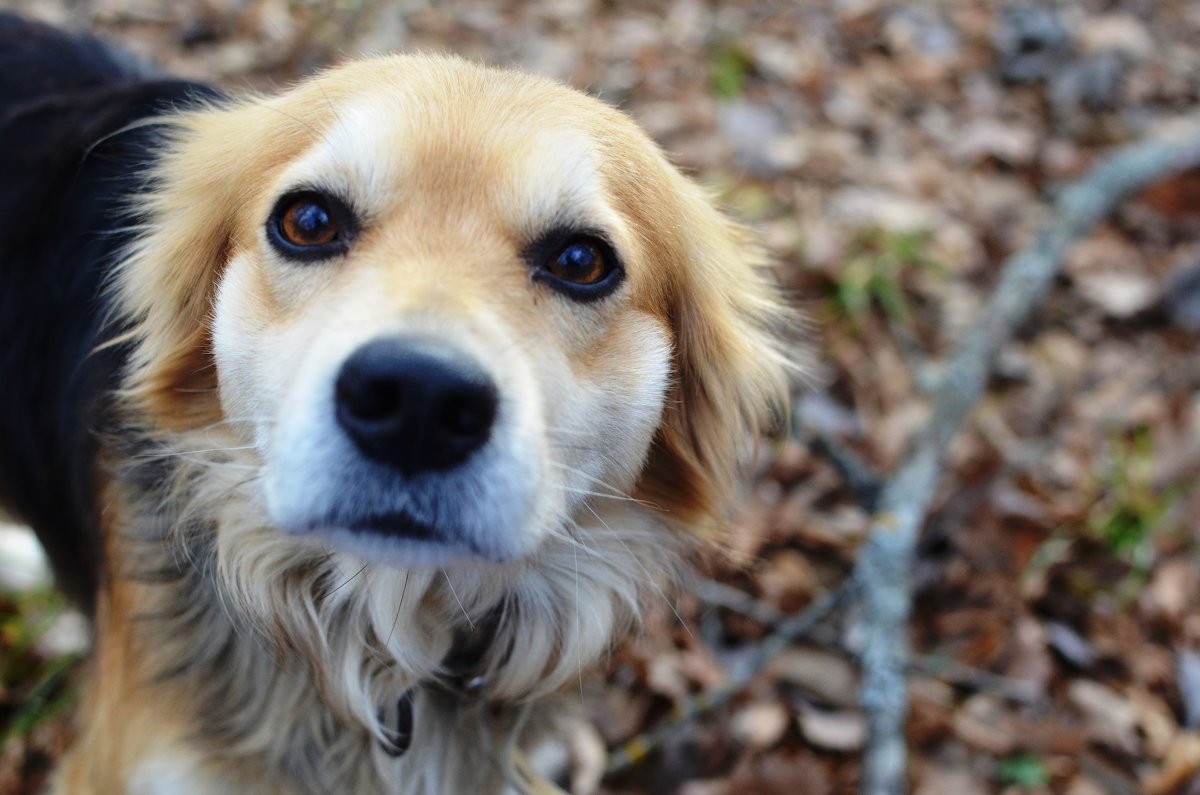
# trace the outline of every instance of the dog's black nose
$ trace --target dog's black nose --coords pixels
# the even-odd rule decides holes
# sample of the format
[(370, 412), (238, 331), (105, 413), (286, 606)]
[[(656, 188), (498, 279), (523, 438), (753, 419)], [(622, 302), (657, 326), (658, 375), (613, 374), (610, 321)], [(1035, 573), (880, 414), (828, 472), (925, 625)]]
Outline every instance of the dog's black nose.
[(374, 340), (355, 351), (344, 363), (336, 381), (336, 412), (338, 422), (366, 457), (394, 467), (408, 475), (448, 469), (464, 461), (489, 440), (498, 405), (497, 389), (490, 378), (476, 363), (450, 347), (433, 341), (396, 338)]

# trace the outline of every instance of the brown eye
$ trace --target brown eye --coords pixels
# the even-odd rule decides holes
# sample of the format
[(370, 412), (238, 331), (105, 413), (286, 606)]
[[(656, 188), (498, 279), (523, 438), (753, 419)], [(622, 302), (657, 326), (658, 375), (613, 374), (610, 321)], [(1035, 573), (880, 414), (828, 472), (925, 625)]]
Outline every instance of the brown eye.
[(529, 264), (532, 278), (570, 299), (581, 302), (595, 301), (606, 297), (619, 287), (624, 277), (624, 269), (615, 251), (604, 235), (588, 231), (581, 231), (568, 228), (551, 229), (526, 249), (524, 256)]
[(354, 213), (335, 195), (320, 190), (303, 189), (286, 193), (278, 199), (267, 221), (266, 230), (268, 243), (282, 256), (295, 262), (317, 262), (331, 259), (345, 253), (353, 241), (358, 229)]
[(556, 278), (578, 285), (593, 285), (603, 280), (610, 270), (609, 264), (604, 252), (598, 245), (586, 240), (570, 241), (548, 265), (547, 270)]
[(338, 234), (338, 227), (327, 209), (318, 199), (311, 197), (299, 197), (284, 210), (279, 223), (280, 234), (285, 241), (293, 246), (302, 247), (324, 246), (332, 242)]

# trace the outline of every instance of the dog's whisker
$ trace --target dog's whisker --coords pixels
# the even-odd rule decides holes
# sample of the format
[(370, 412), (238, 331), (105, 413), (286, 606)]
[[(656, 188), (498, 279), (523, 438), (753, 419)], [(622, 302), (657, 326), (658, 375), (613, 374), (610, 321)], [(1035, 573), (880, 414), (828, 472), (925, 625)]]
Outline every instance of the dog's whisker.
[(257, 425), (261, 424), (272, 425), (278, 424), (275, 420), (268, 417), (250, 416), (248, 417), (226, 417), (222, 419), (206, 425), (196, 427), (191, 431), (197, 433), (204, 433), (224, 426), (245, 424), (248, 425)]
[[(582, 631), (579, 564), (578, 555), (578, 545), (572, 547), (575, 571), (575, 604), (574, 615), (576, 646), (581, 648), (582, 642)], [(584, 698), (584, 689), (582, 675), (582, 660), (579, 654), (576, 655), (577, 671), (581, 702)]]
[(243, 445), (245, 446), (223, 447), (216, 447), (204, 449), (173, 451), (166, 451), (159, 453), (138, 454), (130, 457), (136, 459), (152, 459), (176, 457), (180, 457), (208, 453), (230, 452), (255, 449), (256, 445)]
[(579, 476), (598, 486), (610, 489), (613, 493), (623, 494), (623, 492), (610, 484), (602, 478), (591, 474), (583, 470), (558, 461), (549, 460), (545, 463), (550, 466)]
[(441, 571), (449, 589), (463, 614), (472, 632), (475, 630), (475, 625), (466, 610), (454, 587), (450, 577), (446, 570), (442, 569)]
[[(210, 458), (195, 454), (189, 451), (175, 451), (171, 452), (143, 454), (130, 456), (130, 460), (150, 460), (173, 459), (198, 467), (214, 470), (246, 470), (255, 471), (263, 469), (260, 465), (240, 462), (235, 460), (214, 457)], [(229, 448), (220, 448), (224, 450)]]
[(601, 492), (596, 492), (558, 482), (555, 487), (564, 492), (629, 503), (656, 510), (657, 506), (653, 503), (633, 496), (609, 484), (602, 479), (591, 475), (581, 470), (556, 462), (547, 462), (552, 466), (587, 479), (599, 487), (609, 489), (609, 493)]
[(183, 461), (196, 466), (219, 470), (225, 469), (236, 470), (245, 470), (252, 471), (261, 470), (261, 466), (253, 464), (248, 464), (231, 461), (226, 461), (193, 457), (186, 454), (178, 454), (178, 460)]
[(689, 636), (695, 640), (696, 637), (673, 603), (655, 579), (645, 567), (639, 558), (632, 551), (618, 533), (613, 532), (609, 526), (590, 505), (585, 505), (588, 509), (617, 542), (626, 550), (630, 559), (642, 572), (651, 586), (657, 591)]
[(555, 488), (564, 493), (594, 498), (641, 505), (645, 504), (644, 502), (628, 495), (603, 493), (556, 483)]
[(404, 601), (408, 585), (411, 572), (405, 571), (404, 581), (393, 621), (386, 642), (385, 640), (384, 649), (389, 649), (398, 621)]
[(545, 430), (549, 434), (553, 435), (574, 436), (590, 439), (594, 437), (595, 434), (585, 429), (576, 429), (557, 426), (546, 426)]
[(562, 542), (568, 545), (577, 545), (581, 547), (590, 554), (597, 555), (596, 551), (592, 549), (584, 542), (582, 538), (578, 538), (572, 533), (572, 529), (579, 529), (579, 524), (569, 518), (563, 518), (559, 523), (547, 526), (545, 530), (549, 537)]
[(342, 583), (327, 594), (327, 598), (336, 593), (360, 575), (370, 564), (365, 562), (362, 567)]

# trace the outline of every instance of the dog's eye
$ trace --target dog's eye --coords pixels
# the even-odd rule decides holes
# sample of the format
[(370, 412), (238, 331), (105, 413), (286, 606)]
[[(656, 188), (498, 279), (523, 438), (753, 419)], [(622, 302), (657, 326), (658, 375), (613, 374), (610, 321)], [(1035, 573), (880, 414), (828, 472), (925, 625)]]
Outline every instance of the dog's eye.
[(592, 285), (602, 280), (609, 270), (605, 255), (596, 244), (586, 239), (570, 241), (557, 255), (553, 262), (548, 265), (547, 270), (556, 278), (579, 285)]
[(609, 294), (620, 283), (623, 272), (611, 247), (601, 238), (586, 234), (551, 235), (551, 237), (534, 247), (550, 254), (544, 257), (535, 257), (541, 261), (534, 271), (534, 277), (545, 282), (558, 291), (576, 300), (595, 300)]
[(344, 205), (333, 197), (314, 191), (303, 191), (286, 194), (276, 204), (267, 226), (268, 238), (273, 246), (282, 254), (291, 259), (308, 260), (329, 258), (342, 252), (348, 243), (352, 217)]
[(297, 200), (286, 209), (280, 221), (280, 230), (287, 243), (298, 246), (318, 246), (327, 244), (336, 237), (338, 230), (336, 222), (331, 218), (327, 209), (318, 201), (306, 198)]

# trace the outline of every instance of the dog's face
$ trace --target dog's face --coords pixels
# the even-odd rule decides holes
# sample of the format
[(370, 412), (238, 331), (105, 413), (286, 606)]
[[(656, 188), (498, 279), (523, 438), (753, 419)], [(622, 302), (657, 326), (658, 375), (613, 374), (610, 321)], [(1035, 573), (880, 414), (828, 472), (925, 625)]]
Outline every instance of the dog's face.
[(550, 82), (445, 59), (393, 57), (336, 69), (282, 97), (184, 116), (143, 208), (154, 222), (120, 275), (121, 299), (138, 327), (129, 391), (158, 425), (178, 431), (223, 421), (258, 453), (263, 498), (272, 523), (284, 534), (310, 534), (372, 561), (425, 565), (466, 558), (498, 562), (521, 557), (608, 498), (640, 497), (672, 523), (693, 524), (724, 512), (739, 452), (785, 389), (784, 358), (773, 332), (782, 311), (750, 247), (628, 118), (594, 100)]
[(632, 490), (658, 426), (671, 375), (672, 331), (660, 305), (668, 275), (647, 248), (625, 198), (644, 176), (624, 173), (630, 164), (605, 156), (604, 133), (629, 136), (628, 129), (596, 126), (597, 109), (559, 89), (535, 83), (535, 89), (473, 70), (394, 72), (376, 65), (294, 154), (250, 188), (217, 289), (212, 328), (219, 396), (226, 417), (253, 418), (251, 443), (262, 457), (265, 502), (272, 520), (284, 533), (315, 534), (368, 560), (429, 565), (470, 557), (495, 562), (526, 556), (577, 511), (585, 495), (618, 497)]

